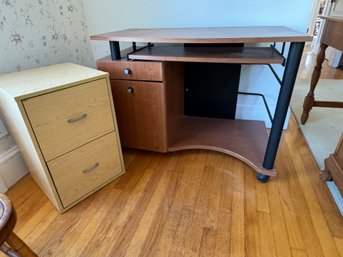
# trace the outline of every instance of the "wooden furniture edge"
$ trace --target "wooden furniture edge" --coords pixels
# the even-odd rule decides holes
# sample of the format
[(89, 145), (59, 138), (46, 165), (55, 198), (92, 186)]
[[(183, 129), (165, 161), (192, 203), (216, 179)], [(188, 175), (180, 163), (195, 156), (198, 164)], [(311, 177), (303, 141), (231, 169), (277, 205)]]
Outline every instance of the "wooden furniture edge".
[[(174, 129), (174, 137), (169, 144), (168, 151), (171, 152), (190, 149), (200, 149), (217, 151), (235, 157), (247, 164), (257, 172), (265, 175), (274, 176), (276, 175), (276, 171), (274, 168), (269, 170), (264, 168), (262, 165), (263, 161), (263, 155), (268, 139), (267, 132), (262, 121), (236, 120), (232, 120), (208, 118), (184, 116), (177, 126), (177, 129)], [(232, 141), (236, 140), (236, 144), (232, 145)], [(239, 143), (240, 147), (235, 148)], [(255, 151), (251, 151), (253, 147)]]
[[(192, 28), (156, 28), (134, 29), (129, 29), (93, 35), (89, 36), (91, 40), (117, 41), (130, 42), (140, 42), (163, 43), (251, 43), (274, 42), (304, 42), (312, 40), (312, 36), (305, 34), (283, 26), (240, 26), (235, 27), (214, 27)], [(243, 31), (243, 34), (238, 34), (237, 31)], [(165, 35), (169, 32), (169, 36)], [(214, 30), (216, 33), (212, 34)], [(248, 33), (245, 36), (244, 33)]]
[[(114, 125), (114, 129), (116, 136), (118, 148), (119, 150), (121, 147), (121, 145), (119, 133), (118, 126), (116, 118), (116, 114), (114, 105), (112, 97), (111, 83), (110, 82), (109, 74), (107, 72), (106, 79), (107, 87), (109, 99), (110, 104), (112, 113), (113, 121)], [(119, 151), (119, 155), (122, 171), (123, 169), (123, 173), (125, 173), (125, 168), (122, 151)]]
[(272, 47), (213, 47), (215, 48), (207, 47), (194, 47), (172, 46), (155, 46), (150, 48), (145, 48), (134, 53), (128, 55), (129, 59), (138, 60), (163, 61), (194, 62), (224, 63), (254, 64), (284, 64), (284, 57)]
[(227, 149), (220, 147), (197, 144), (193, 144), (195, 145), (174, 146), (172, 146), (168, 148), (168, 152), (173, 152), (185, 150), (197, 150), (195, 149), (204, 150), (209, 150), (223, 153), (230, 156), (234, 157), (248, 165), (250, 167), (258, 173), (259, 173), (270, 176), (276, 176), (276, 169), (274, 168), (270, 170), (268, 170), (262, 167), (263, 166), (258, 166), (254, 163), (245, 157), (241, 155)]

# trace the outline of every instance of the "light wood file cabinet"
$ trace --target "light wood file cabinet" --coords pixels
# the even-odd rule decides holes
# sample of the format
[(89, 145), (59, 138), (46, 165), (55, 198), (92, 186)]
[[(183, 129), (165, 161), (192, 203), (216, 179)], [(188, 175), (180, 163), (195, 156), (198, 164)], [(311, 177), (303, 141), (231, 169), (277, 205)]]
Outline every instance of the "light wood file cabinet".
[(63, 212), (120, 175), (124, 173), (124, 169), (121, 150), (108, 74), (97, 70), (70, 63), (66, 63), (16, 73), (1, 75), (0, 80), (1, 109), (6, 119), (11, 131), (19, 146), (32, 176), (47, 196), (60, 212)]

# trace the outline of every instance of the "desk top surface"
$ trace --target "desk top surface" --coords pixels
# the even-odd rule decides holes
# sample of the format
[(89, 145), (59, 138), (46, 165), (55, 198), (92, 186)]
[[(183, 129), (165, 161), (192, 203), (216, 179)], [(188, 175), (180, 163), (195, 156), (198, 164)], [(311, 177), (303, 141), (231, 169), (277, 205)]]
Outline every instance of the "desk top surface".
[(180, 28), (130, 29), (95, 35), (91, 35), (91, 39), (96, 40), (115, 41), (138, 42), (165, 43), (248, 43), (271, 42), (302, 42), (311, 41), (312, 37), (306, 34), (298, 32), (289, 28), (281, 26), (250, 26), (248, 27), (224, 27), (190, 28)]

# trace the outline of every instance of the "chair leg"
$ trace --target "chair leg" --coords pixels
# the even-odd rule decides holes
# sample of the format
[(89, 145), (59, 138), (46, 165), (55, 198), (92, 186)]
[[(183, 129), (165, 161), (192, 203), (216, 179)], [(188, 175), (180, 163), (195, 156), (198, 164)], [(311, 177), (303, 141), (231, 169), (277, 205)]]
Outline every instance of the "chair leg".
[(27, 257), (37, 257), (37, 255), (20, 239), (16, 234), (12, 232), (8, 238), (7, 237), (6, 242), (14, 252), (18, 254), (18, 256)]
[(7, 255), (7, 256), (12, 257), (21, 257), (9, 247), (4, 243), (4, 244), (0, 246), (0, 251)]

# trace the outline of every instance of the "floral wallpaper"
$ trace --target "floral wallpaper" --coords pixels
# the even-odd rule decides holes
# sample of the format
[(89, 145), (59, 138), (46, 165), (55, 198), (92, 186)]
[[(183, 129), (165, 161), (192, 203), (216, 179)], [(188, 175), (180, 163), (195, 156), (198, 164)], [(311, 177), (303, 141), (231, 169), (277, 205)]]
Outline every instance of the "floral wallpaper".
[(81, 0), (0, 0), (0, 73), (4, 73), (53, 64), (68, 61), (89, 66), (94, 67), (94, 62), (91, 50), (88, 33)]
[[(81, 0), (0, 0), (0, 73), (5, 73), (54, 64), (68, 61), (91, 67), (95, 67), (95, 63), (92, 55), (88, 32)], [(0, 154), (15, 144), (10, 134), (0, 140)]]

